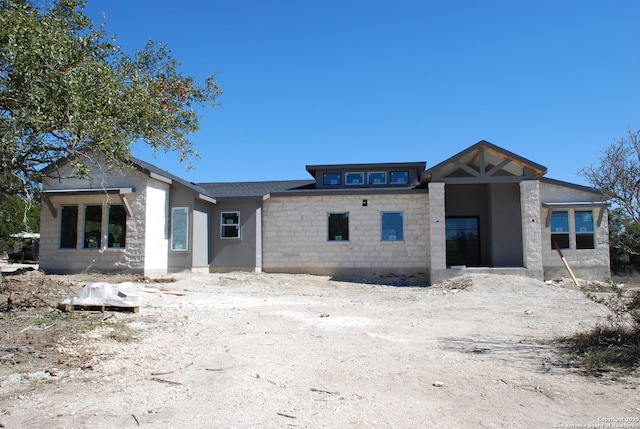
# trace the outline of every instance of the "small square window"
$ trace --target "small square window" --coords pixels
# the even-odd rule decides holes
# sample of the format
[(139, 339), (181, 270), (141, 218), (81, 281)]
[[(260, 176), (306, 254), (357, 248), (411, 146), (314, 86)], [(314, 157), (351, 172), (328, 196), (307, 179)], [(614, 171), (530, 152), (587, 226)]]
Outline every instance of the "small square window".
[(221, 233), (220, 237), (228, 239), (231, 238), (240, 238), (240, 221), (239, 223), (240, 212), (221, 212)]
[(408, 184), (409, 180), (409, 172), (407, 171), (394, 171), (390, 172), (390, 183), (393, 184)]
[(342, 177), (341, 173), (324, 173), (323, 176), (323, 184), (326, 185), (342, 185), (342, 180), (341, 182)]
[(386, 172), (369, 172), (368, 175), (368, 184), (373, 185), (377, 185), (386, 184), (387, 180), (387, 176)]
[(364, 184), (364, 173), (360, 172), (353, 172), (349, 173), (345, 173), (345, 179), (346, 185), (360, 185)]

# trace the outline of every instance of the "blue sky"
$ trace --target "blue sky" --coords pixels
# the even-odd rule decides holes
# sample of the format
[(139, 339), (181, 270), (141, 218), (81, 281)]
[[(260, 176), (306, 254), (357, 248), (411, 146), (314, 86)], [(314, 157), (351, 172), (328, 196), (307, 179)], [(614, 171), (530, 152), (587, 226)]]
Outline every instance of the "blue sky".
[(637, 30), (640, 7), (638, 0), (593, 1), (589, 0), (518, 1), (514, 0), (385, 0), (216, 0), (206, 1), (90, 0), (85, 12), (99, 23), (104, 13), (107, 31), (118, 36), (118, 42), (127, 52), (144, 46), (149, 38), (169, 44), (173, 56), (182, 62), (181, 71), (202, 81), (214, 72), (224, 92), (221, 109), (203, 109), (200, 132), (191, 136), (202, 159), (192, 160), (195, 170), (187, 173), (175, 154), (158, 153), (155, 158), (144, 147), (136, 146), (133, 154), (192, 182), (211, 182), (307, 179), (306, 164), (325, 164), (426, 161), (428, 168), (483, 139), (549, 168), (546, 176), (585, 185), (577, 170), (598, 160), (602, 149), (640, 127), (640, 34)]

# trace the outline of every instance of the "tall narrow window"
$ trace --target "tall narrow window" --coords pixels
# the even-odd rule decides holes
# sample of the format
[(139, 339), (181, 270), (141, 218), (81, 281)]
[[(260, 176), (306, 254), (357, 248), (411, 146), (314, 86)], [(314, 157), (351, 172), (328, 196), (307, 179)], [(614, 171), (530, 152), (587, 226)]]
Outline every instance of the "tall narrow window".
[(126, 212), (123, 205), (109, 205), (108, 220), (108, 248), (125, 248), (126, 224)]
[(63, 206), (61, 210), (61, 218), (60, 241), (60, 248), (65, 249), (75, 249), (77, 245), (78, 217), (78, 206)]
[(171, 251), (188, 251), (189, 218), (189, 207), (172, 207), (171, 230)]
[(85, 206), (84, 234), (83, 245), (84, 248), (95, 249), (101, 247), (102, 229), (102, 206), (98, 205)]
[(221, 238), (240, 238), (240, 212), (221, 212)]
[(551, 248), (555, 249), (556, 245), (561, 249), (566, 249), (570, 248), (569, 239), (569, 217), (567, 211), (555, 211), (551, 213), (550, 227), (551, 239)]
[(576, 211), (575, 214), (576, 249), (595, 249), (593, 215), (593, 211)]
[(381, 215), (381, 241), (401, 241), (404, 239), (403, 234), (403, 212), (383, 212)]
[(328, 216), (328, 241), (345, 241), (349, 240), (349, 213), (330, 213)]

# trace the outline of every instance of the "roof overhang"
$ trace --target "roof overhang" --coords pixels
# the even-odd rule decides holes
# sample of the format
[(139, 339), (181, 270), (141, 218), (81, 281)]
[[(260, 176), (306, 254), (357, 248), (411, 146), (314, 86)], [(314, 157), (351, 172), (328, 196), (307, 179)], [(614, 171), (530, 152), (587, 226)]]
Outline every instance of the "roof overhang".
[(605, 209), (611, 205), (607, 202), (599, 201), (587, 201), (583, 202), (552, 202), (542, 203), (542, 206), (548, 209), (547, 215), (545, 221), (545, 227), (550, 227), (550, 221), (552, 211), (574, 209), (599, 209), (597, 220), (597, 226), (600, 226), (603, 218)]
[(42, 192), (48, 196), (88, 195), (97, 194), (121, 194), (121, 195), (135, 192), (135, 187), (111, 187), (109, 188), (83, 188), (61, 189), (56, 189), (46, 190)]
[(135, 192), (135, 187), (114, 187), (108, 188), (104, 188), (85, 188), (63, 189), (55, 189), (43, 191), (44, 196), (43, 201), (48, 208), (51, 214), (55, 218), (57, 218), (57, 210), (51, 201), (50, 197), (63, 196), (106, 195), (118, 195), (129, 217), (132, 216), (132, 210), (130, 204), (126, 198), (126, 194), (130, 194)]
[(428, 181), (432, 181), (448, 183), (495, 183), (518, 182), (524, 180), (540, 179), (547, 171), (546, 167), (483, 140), (442, 162), (426, 170), (425, 176)]

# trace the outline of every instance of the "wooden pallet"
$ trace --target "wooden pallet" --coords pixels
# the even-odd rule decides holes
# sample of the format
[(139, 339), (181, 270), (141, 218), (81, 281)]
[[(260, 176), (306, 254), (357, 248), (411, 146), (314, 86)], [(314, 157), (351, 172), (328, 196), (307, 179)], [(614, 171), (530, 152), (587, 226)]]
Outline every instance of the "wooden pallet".
[(75, 304), (59, 303), (57, 307), (60, 310), (64, 312), (79, 311), (97, 311), (101, 312), (110, 311), (124, 312), (139, 313), (139, 306), (132, 307), (124, 306), (102, 305), (85, 305)]

